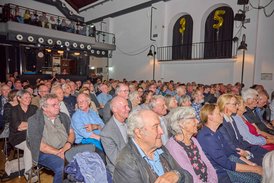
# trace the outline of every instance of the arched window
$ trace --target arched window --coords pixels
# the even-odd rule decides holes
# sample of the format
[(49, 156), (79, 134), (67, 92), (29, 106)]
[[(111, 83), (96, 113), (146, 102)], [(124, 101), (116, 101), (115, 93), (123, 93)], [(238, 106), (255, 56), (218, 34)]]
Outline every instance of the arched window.
[(232, 48), (233, 26), (233, 11), (230, 7), (224, 6), (215, 9), (211, 12), (207, 18), (205, 25), (205, 38), (204, 57), (205, 59), (222, 58), (231, 58), (232, 56)]
[(193, 25), (193, 21), (191, 16), (189, 15), (183, 15), (185, 16), (181, 16), (176, 22), (173, 28), (173, 41), (172, 54), (172, 58), (173, 60), (177, 60), (182, 59), (182, 60), (187, 59), (191, 59), (192, 47), (192, 43)]

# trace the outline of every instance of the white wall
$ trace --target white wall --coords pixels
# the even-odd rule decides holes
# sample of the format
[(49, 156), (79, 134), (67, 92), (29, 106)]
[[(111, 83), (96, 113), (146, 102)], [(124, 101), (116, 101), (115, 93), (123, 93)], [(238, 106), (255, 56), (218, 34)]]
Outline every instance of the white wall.
[[(274, 76), (274, 36), (273, 32), (274, 26), (274, 13), (271, 17), (267, 18), (266, 18), (262, 10), (259, 11), (258, 20), (258, 30), (255, 60), (256, 60), (255, 66), (254, 83), (257, 83), (262, 84), (267, 88), (269, 93), (273, 91), (274, 89), (274, 78), (271, 80), (261, 80), (261, 73), (272, 73)], [(274, 8), (274, 3), (272, 3), (268, 8), (267, 6), (266, 11), (269, 15)], [(269, 1), (267, 0), (261, 0), (260, 5), (266, 5)], [(256, 5), (256, 2), (252, 4)]]
[[(215, 8), (219, 6), (226, 5), (232, 8), (235, 14), (242, 6), (237, 5), (237, 0), (223, 0), (219, 1), (213, 0), (191, 0), (170, 0), (165, 2), (161, 1), (152, 5), (158, 9), (153, 11), (153, 33), (158, 35), (155, 42), (149, 40), (150, 20), (150, 8), (147, 8), (117, 17), (108, 18), (104, 20), (103, 31), (107, 31), (115, 33), (116, 37), (117, 50), (113, 52), (113, 58), (109, 59), (112, 70), (109, 73), (111, 78), (120, 79), (127, 78), (130, 80), (152, 79), (152, 63), (146, 56), (152, 43), (158, 46), (164, 46), (171, 45), (172, 32), (172, 28), (177, 18), (181, 15), (186, 13), (191, 15), (194, 21), (193, 30), (193, 42), (202, 42), (204, 37), (203, 33), (204, 29), (204, 22), (208, 14)], [(250, 23), (246, 24), (246, 29), (242, 29), (238, 35), (240, 43), (243, 34), (246, 33), (248, 48), (245, 59), (244, 82), (247, 87), (255, 83), (264, 85), (269, 92), (274, 89), (274, 84), (273, 80), (261, 80), (261, 73), (273, 73), (274, 69), (274, 52), (273, 48), (274, 42), (273, 30), (274, 26), (274, 14), (269, 18), (264, 17), (263, 10), (258, 10), (252, 9), (249, 4), (249, 10), (246, 17), (250, 19)], [(236, 59), (223, 64), (224, 60), (206, 61), (182, 62), (156, 63), (156, 79), (164, 78), (164, 80), (174, 79), (180, 81), (195, 81), (203, 83), (213, 83), (217, 82), (232, 83), (239, 81), (241, 77), (242, 55), (240, 50)], [(141, 3), (148, 2), (148, 0), (114, 0), (81, 13), (80, 15), (85, 17), (85, 20), (88, 21)], [(54, 7), (46, 5), (30, 0), (26, 1), (14, 0), (6, 0), (3, 4), (9, 2), (59, 15), (62, 14)], [(249, 0), (254, 6), (265, 5), (270, 1), (268, 0)], [(239, 22), (235, 22), (234, 31), (234, 36), (239, 29)], [(269, 14), (274, 8), (274, 2), (266, 9)], [(100, 21), (96, 26), (100, 28)]]
[[(204, 23), (207, 17), (212, 10), (220, 6), (226, 5), (232, 8), (235, 14), (243, 6), (237, 5), (237, 1), (225, 0), (216, 2), (215, 0), (195, 0), (191, 1), (183, 0), (171, 0), (166, 2), (161, 1), (152, 5), (158, 9), (153, 11), (153, 34), (159, 34), (155, 42), (149, 41), (150, 12), (150, 8), (141, 10), (117, 17), (114, 17), (107, 21), (111, 24), (110, 29), (116, 36), (117, 50), (113, 52), (113, 58), (109, 61), (114, 70), (110, 72), (110, 77), (118, 79), (126, 78), (131, 79), (152, 79), (152, 64), (146, 56), (149, 49), (148, 45), (153, 43), (157, 46), (164, 46), (171, 45), (172, 41), (172, 29), (175, 22), (182, 14), (190, 14), (194, 20), (193, 31), (193, 42), (202, 42), (204, 39)], [(246, 24), (246, 29), (239, 30), (240, 22), (235, 22), (234, 29), (234, 35), (238, 32), (239, 45), (243, 34), (246, 34), (248, 47), (245, 58), (244, 77), (244, 82), (247, 87), (255, 83), (264, 84), (268, 91), (273, 90), (273, 80), (269, 81), (261, 81), (261, 72), (273, 73), (274, 68), (273, 57), (273, 49), (274, 37), (272, 32), (274, 25), (274, 14), (271, 18), (266, 18), (261, 10), (252, 9), (249, 4), (249, 10), (246, 15), (250, 19), (250, 23)], [(183, 81), (195, 81), (203, 83), (213, 83), (217, 82), (234, 83), (241, 80), (242, 52), (239, 50), (237, 58), (227, 63), (222, 63), (226, 60), (215, 60), (210, 63), (206, 61), (184, 62), (156, 63), (156, 79), (162, 79), (167, 80), (171, 79)], [(147, 46), (147, 50), (142, 53), (132, 56), (124, 53), (136, 53), (145, 49)], [(258, 6), (258, 0), (249, 0), (254, 6)], [(260, 5), (266, 5), (268, 0), (261, 0)], [(273, 10), (273, 4), (272, 7), (268, 7), (269, 11)], [(92, 13), (97, 14), (96, 9)], [(202, 74), (196, 74), (197, 72)]]

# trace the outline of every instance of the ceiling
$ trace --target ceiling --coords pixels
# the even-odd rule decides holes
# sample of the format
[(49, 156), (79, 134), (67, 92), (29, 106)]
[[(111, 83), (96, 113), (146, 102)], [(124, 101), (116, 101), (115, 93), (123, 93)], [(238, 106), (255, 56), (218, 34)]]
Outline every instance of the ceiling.
[(99, 0), (65, 0), (68, 4), (78, 12), (79, 12), (80, 9), (90, 4), (97, 2)]

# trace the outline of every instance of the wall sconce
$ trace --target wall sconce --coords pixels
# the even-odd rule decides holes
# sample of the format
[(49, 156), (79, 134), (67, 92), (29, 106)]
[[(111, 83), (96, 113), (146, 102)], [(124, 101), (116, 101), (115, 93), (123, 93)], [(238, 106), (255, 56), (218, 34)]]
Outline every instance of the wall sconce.
[(156, 49), (154, 45), (152, 45), (151, 44), (150, 49), (147, 55), (149, 57), (153, 57), (153, 75), (152, 80), (155, 80), (155, 60), (156, 62), (155, 58), (156, 54)]
[(245, 56), (245, 52), (247, 49), (246, 39), (246, 35), (244, 34), (243, 33), (242, 40), (239, 47), (238, 46), (238, 50), (242, 50), (243, 52), (242, 64), (241, 79), (241, 86), (243, 86), (243, 82), (244, 70)]

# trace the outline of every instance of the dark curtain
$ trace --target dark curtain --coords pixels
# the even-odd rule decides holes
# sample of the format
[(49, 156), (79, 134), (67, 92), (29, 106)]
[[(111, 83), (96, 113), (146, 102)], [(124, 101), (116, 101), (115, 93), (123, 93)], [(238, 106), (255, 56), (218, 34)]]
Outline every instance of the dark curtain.
[[(191, 59), (192, 49), (192, 43), (193, 25), (193, 21), (190, 15), (185, 15), (181, 17), (176, 21), (176, 22), (173, 29), (173, 35), (172, 58), (173, 60), (177, 60), (181, 59), (183, 60), (187, 59)], [(183, 34), (183, 37), (179, 30), (181, 26), (180, 24), (180, 20), (183, 18), (187, 19), (186, 20), (185, 30)]]
[[(229, 7), (223, 6), (225, 7), (220, 7), (212, 11), (208, 17), (205, 24), (205, 37), (204, 54), (204, 58), (206, 59), (223, 58), (231, 58), (232, 56), (232, 47), (233, 27), (234, 17), (233, 10)], [(219, 29), (219, 30), (213, 28), (213, 24), (217, 23), (218, 22), (214, 20), (214, 14), (216, 10), (224, 10), (226, 14), (222, 15), (223, 19), (224, 19), (223, 24)]]
[(37, 65), (36, 54), (37, 54), (35, 49), (29, 48), (31, 49), (25, 49), (26, 61), (26, 71), (32, 71), (32, 72), (36, 71), (36, 63)]
[(6, 63), (6, 47), (4, 46), (0, 46), (0, 65), (1, 63), (0, 72), (0, 82), (2, 82), (6, 81), (6, 66), (7, 68)]

